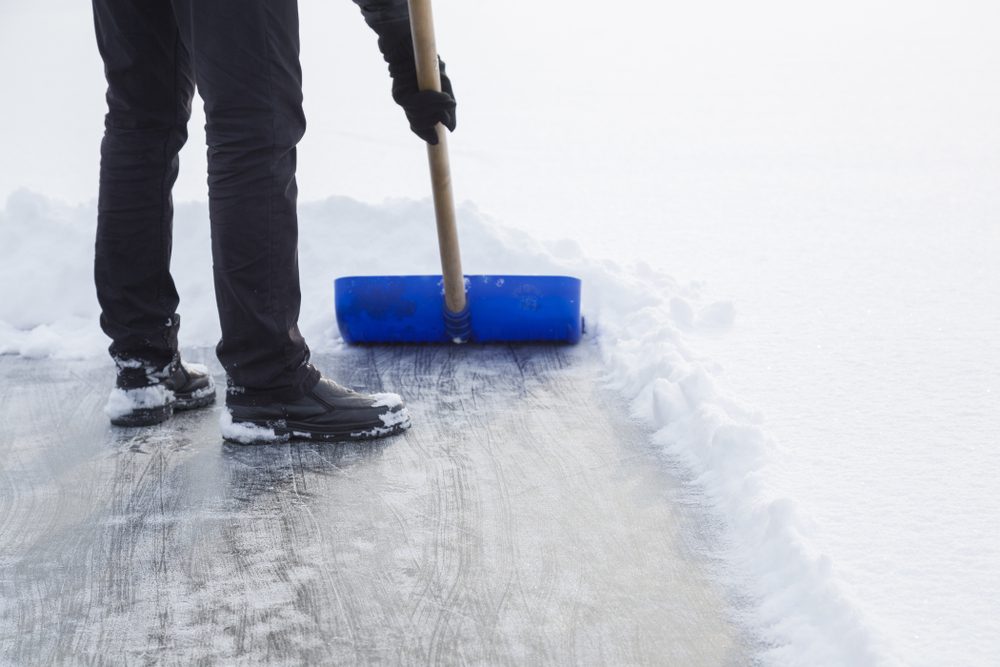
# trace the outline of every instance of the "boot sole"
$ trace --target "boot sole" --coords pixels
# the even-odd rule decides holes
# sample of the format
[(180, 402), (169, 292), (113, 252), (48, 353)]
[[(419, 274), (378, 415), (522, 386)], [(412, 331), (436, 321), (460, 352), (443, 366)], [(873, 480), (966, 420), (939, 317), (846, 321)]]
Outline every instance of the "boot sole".
[(205, 396), (186, 398), (178, 397), (174, 409), (178, 411), (182, 411), (206, 407), (216, 402), (216, 395), (214, 392)]
[[(412, 423), (407, 412), (400, 421), (391, 425), (369, 423), (353, 425), (341, 425), (319, 428), (311, 424), (282, 421), (256, 420), (239, 420), (233, 419), (232, 424), (236, 426), (247, 426), (260, 431), (259, 438), (245, 432), (238, 438), (228, 436), (223, 432), (223, 439), (228, 442), (247, 445), (270, 444), (292, 440), (322, 442), (343, 442), (372, 440), (397, 435), (410, 428)], [(402, 411), (396, 410), (388, 414), (396, 414)]]
[(128, 427), (135, 427), (152, 426), (165, 422), (173, 416), (175, 405), (173, 402), (160, 406), (137, 409), (124, 415), (111, 419), (111, 424), (115, 426)]
[(185, 411), (209, 406), (217, 400), (214, 392), (207, 395), (196, 397), (179, 397), (173, 402), (160, 406), (138, 409), (119, 417), (110, 419), (113, 426), (129, 427), (140, 427), (157, 425), (168, 420), (173, 416), (175, 411)]

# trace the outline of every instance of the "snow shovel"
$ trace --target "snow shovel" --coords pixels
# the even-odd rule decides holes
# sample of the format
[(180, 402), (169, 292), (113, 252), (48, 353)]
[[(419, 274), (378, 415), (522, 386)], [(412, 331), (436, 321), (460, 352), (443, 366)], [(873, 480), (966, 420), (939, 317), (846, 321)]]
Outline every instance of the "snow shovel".
[[(555, 342), (577, 343), (581, 336), (580, 294), (581, 280), (565, 276), (481, 275), (465, 276), (462, 271), (451, 182), (446, 130), (440, 123), (436, 128), (439, 144), (427, 146), (443, 275), (373, 276), (342, 277), (335, 281), (336, 317), (344, 341), (354, 344), (375, 343)], [(408, 0), (419, 87), (423, 90), (441, 91), (440, 76), (430, 0)]]

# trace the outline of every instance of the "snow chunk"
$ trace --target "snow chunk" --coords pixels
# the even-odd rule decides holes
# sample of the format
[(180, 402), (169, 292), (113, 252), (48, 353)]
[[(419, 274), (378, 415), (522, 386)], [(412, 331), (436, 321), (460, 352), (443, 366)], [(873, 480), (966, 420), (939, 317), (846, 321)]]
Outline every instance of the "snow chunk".
[(158, 370), (138, 359), (127, 358), (121, 357), (115, 357), (114, 360), (116, 364), (119, 368), (136, 369), (143, 369), (148, 374), (149, 374)]
[(375, 438), (389, 435), (400, 430), (410, 429), (411, 423), (410, 415), (405, 407), (400, 410), (379, 415), (384, 426), (380, 427), (376, 427), (365, 431), (352, 432), (351, 436), (354, 438)]
[(229, 409), (222, 409), (220, 416), (220, 427), (223, 437), (227, 440), (235, 441), (244, 444), (258, 444), (282, 442), (288, 439), (287, 435), (279, 435), (271, 428), (244, 423), (234, 423)]
[(405, 407), (399, 410), (386, 413), (379, 415), (380, 419), (386, 427), (391, 427), (403, 424), (409, 425), (410, 417), (408, 410)]
[(206, 387), (196, 390), (191, 393), (191, 400), (195, 400), (216, 394), (216, 386), (214, 380), (209, 376), (209, 383)]
[(403, 401), (400, 395), (393, 393), (375, 393), (370, 395), (375, 399), (372, 407), (387, 407), (391, 409), (402, 406), (403, 405)]
[(205, 365), (197, 363), (183, 361), (182, 364), (189, 372), (201, 374), (206, 375), (210, 375), (208, 367)]
[(137, 410), (164, 406), (175, 401), (175, 394), (162, 385), (155, 385), (147, 387), (131, 389), (112, 388), (104, 412), (112, 419), (117, 419), (125, 416)]

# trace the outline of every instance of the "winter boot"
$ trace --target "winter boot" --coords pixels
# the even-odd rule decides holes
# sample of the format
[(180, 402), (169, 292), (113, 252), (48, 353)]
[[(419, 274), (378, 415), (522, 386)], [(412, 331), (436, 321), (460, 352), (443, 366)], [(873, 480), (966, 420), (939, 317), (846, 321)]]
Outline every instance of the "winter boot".
[(372, 439), (398, 434), (411, 426), (409, 414), (401, 398), (395, 393), (363, 394), (341, 386), (328, 379), (323, 378), (300, 399), (289, 401), (275, 401), (248, 396), (237, 387), (230, 387), (227, 393), (227, 410), (223, 411), (221, 424), (224, 440), (246, 444), (257, 444), (295, 439), (319, 441), (339, 441)]
[(114, 426), (147, 426), (160, 423), (170, 418), (176, 410), (184, 410), (208, 406), (216, 401), (215, 382), (204, 365), (183, 363), (177, 354), (171, 363), (164, 368), (158, 369), (139, 360), (117, 358), (118, 371), (116, 386), (111, 392), (105, 411)]

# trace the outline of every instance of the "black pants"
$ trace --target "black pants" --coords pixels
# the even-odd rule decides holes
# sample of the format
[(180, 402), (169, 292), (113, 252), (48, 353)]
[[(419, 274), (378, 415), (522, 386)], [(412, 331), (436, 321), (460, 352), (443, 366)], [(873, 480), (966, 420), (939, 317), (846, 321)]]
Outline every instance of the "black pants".
[(308, 364), (309, 350), (297, 327), (300, 303), (297, 255), (296, 145), (304, 134), (297, 0), (93, 0), (96, 33), (108, 80), (106, 130), (102, 144), (95, 273), (102, 328), (113, 341), (109, 351), (116, 358), (135, 358), (165, 365), (177, 351), (178, 296), (169, 271), (173, 214), (171, 190), (178, 174), (178, 154), (185, 141), (195, 83), (204, 102), (207, 121), (208, 177), (215, 291), (223, 336), (216, 350), (236, 392), (278, 398), (295, 398), (317, 381), (319, 373)]

